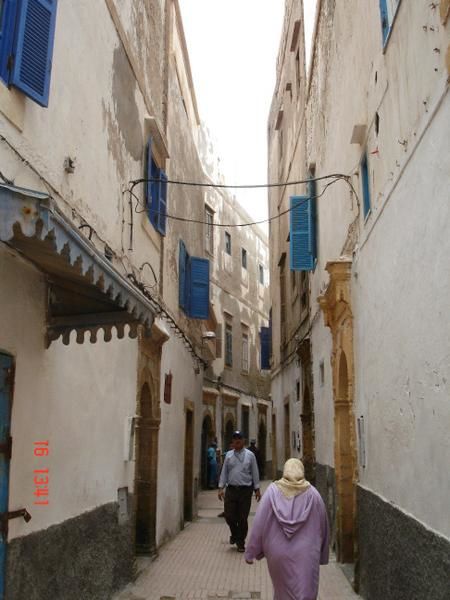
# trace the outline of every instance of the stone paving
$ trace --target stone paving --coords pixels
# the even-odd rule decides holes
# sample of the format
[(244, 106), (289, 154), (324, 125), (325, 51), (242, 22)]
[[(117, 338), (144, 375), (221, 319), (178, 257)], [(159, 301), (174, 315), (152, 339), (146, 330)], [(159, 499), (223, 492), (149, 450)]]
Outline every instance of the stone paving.
[[(223, 518), (217, 516), (224, 509), (217, 497), (217, 492), (201, 492), (199, 499), (199, 519), (190, 524), (171, 541), (162, 547), (157, 558), (153, 561), (141, 560), (139, 567), (142, 571), (136, 580), (112, 600), (202, 600), (249, 599), (272, 600), (272, 587), (265, 560), (258, 561), (251, 565), (246, 564), (242, 554), (238, 553), (235, 546), (229, 546), (229, 531)], [(333, 561), (321, 568), (319, 600), (355, 600), (360, 598), (352, 589), (340, 568)], [(253, 499), (251, 516), (256, 509), (256, 503)]]

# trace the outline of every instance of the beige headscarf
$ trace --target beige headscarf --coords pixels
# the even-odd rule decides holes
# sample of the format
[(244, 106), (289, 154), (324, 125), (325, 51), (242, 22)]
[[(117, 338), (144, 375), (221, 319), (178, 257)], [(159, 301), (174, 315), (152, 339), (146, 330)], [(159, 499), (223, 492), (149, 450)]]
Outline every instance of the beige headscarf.
[(306, 491), (310, 487), (310, 483), (304, 478), (304, 468), (303, 464), (299, 459), (291, 458), (285, 462), (283, 473), (283, 477), (274, 483), (287, 498), (291, 498)]

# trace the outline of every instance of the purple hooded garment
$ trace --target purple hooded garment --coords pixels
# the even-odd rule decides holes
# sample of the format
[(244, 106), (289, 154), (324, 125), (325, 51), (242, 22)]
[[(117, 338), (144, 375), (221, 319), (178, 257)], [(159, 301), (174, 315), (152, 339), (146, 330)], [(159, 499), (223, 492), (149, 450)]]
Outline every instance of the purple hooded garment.
[(264, 494), (257, 509), (245, 555), (246, 560), (266, 558), (274, 589), (274, 600), (316, 600), (319, 586), (319, 564), (328, 564), (329, 550), (329, 527), (325, 506), (319, 492), (312, 486), (306, 491), (292, 498), (287, 498), (273, 482)]

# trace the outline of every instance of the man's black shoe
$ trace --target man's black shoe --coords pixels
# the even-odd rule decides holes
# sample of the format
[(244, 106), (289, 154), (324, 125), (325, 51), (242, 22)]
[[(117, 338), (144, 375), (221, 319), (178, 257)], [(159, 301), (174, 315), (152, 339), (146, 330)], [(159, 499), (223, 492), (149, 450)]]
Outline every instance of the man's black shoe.
[(245, 552), (245, 545), (242, 543), (238, 543), (237, 546), (237, 551), (242, 553)]
[(230, 536), (229, 543), (232, 545), (234, 545), (236, 542), (235, 538), (232, 536)]

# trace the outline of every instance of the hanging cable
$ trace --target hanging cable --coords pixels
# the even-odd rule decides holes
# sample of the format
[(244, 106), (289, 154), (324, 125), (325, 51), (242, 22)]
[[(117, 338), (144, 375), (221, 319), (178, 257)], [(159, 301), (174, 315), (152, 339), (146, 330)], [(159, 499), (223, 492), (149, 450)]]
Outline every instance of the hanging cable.
[[(289, 185), (334, 178), (326, 184), (320, 194), (305, 199), (299, 202), (287, 209), (269, 218), (253, 222), (239, 223), (213, 223), (198, 219), (191, 219), (157, 211), (152, 210), (152, 214), (157, 215), (163, 214), (170, 219), (188, 223), (207, 225), (215, 227), (221, 227), (232, 228), (245, 227), (259, 225), (266, 223), (270, 223), (278, 219), (312, 199), (317, 199), (323, 196), (328, 187), (337, 182), (342, 180), (349, 184), (352, 190), (356, 194), (354, 188), (350, 181), (348, 176), (335, 174), (312, 179), (305, 180), (300, 182), (290, 182)], [(133, 186), (127, 190), (130, 195), (130, 200), (132, 196), (136, 200), (135, 213), (141, 213), (147, 211), (147, 208), (133, 191)], [(273, 186), (278, 185), (287, 185), (289, 184), (272, 184)], [(138, 206), (145, 206), (139, 211)], [(161, 181), (155, 178), (153, 181)], [(187, 185), (197, 185), (188, 183)], [(139, 182), (142, 180), (135, 180)]]
[[(246, 184), (236, 185), (196, 182), (191, 182), (176, 180), (164, 180), (165, 183), (176, 185), (196, 187), (210, 187), (220, 189), (249, 189), (272, 188), (283, 187), (308, 183), (312, 181), (319, 181), (332, 178), (347, 178), (347, 175), (340, 173), (335, 174), (331, 174), (313, 178), (309, 178), (304, 180), (290, 181), (282, 183), (281, 182), (262, 184)], [(141, 178), (130, 181), (132, 191), (135, 186), (141, 183), (154, 182), (162, 182), (162, 178)]]

